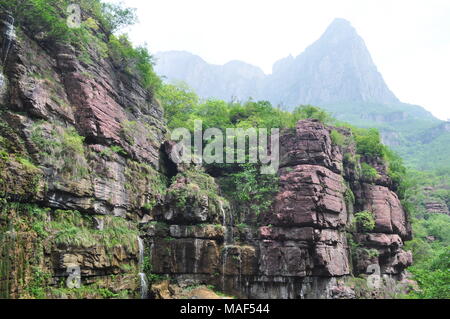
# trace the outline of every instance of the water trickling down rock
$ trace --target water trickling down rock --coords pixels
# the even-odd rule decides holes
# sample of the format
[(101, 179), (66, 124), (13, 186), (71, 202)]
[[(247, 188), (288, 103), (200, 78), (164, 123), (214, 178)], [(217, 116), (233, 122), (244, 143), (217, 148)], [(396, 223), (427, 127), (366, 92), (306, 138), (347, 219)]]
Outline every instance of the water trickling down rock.
[(1, 18), (0, 24), (1, 23), (2, 41), (0, 56), (2, 65), (5, 65), (12, 44), (15, 39), (14, 19), (12, 15), (8, 14), (4, 14)]

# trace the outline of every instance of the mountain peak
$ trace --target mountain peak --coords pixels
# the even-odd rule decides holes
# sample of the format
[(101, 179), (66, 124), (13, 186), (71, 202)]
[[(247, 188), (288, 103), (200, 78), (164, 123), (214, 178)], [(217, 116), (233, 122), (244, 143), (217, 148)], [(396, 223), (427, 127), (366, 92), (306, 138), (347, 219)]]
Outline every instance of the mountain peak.
[(358, 34), (356, 30), (349, 21), (341, 18), (337, 18), (330, 24), (318, 42), (321, 41), (326, 41), (336, 43), (343, 41), (353, 41), (364, 42)]
[(189, 84), (203, 97), (214, 97), (227, 99), (231, 96), (236, 96), (243, 100), (252, 97), (256, 99), (268, 100), (276, 105), (281, 104), (291, 108), (301, 104), (311, 104), (322, 106), (339, 103), (366, 103), (391, 104), (400, 102), (389, 89), (373, 61), (364, 41), (349, 21), (338, 17), (328, 27), (322, 36), (299, 56), (295, 57), (289, 56), (275, 63), (271, 75), (266, 75), (258, 68), (242, 63), (232, 62), (222, 66), (214, 66), (191, 58), (183, 60), (170, 56), (160, 60), (155, 69), (160, 75), (166, 75), (168, 79), (177, 79), (185, 81)]
[(349, 28), (353, 29), (353, 27), (350, 22), (350, 21), (347, 20), (342, 18), (335, 18), (329, 26), (328, 28), (330, 29), (331, 28), (335, 29), (338, 28)]

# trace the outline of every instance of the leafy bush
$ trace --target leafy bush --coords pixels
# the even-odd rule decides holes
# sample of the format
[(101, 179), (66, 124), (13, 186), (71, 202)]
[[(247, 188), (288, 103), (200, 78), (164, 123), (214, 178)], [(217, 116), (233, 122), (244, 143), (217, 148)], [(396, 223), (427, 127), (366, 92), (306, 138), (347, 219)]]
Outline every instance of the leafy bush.
[(228, 174), (222, 181), (223, 190), (229, 199), (235, 203), (236, 209), (245, 215), (254, 214), (257, 216), (261, 213), (266, 212), (272, 204), (279, 189), (279, 178), (275, 175), (267, 175), (261, 174), (258, 165), (248, 163), (239, 165), (239, 170), (236, 172)]
[(365, 212), (360, 212), (355, 214), (354, 216), (355, 218), (355, 222), (358, 232), (369, 232), (374, 230), (375, 228), (375, 220), (372, 212), (364, 211)]
[(101, 3), (101, 12), (97, 14), (97, 16), (110, 32), (114, 32), (128, 26), (136, 23), (137, 21), (136, 9), (123, 7), (121, 4), (107, 3)]
[(384, 158), (385, 152), (386, 147), (381, 143), (381, 139), (379, 131), (376, 129), (371, 129), (367, 130), (361, 129), (353, 129), (357, 146), (357, 150), (358, 154), (374, 157)]
[(311, 106), (312, 105), (307, 105), (305, 106), (300, 106), (294, 109), (292, 113), (293, 117), (297, 119), (297, 121), (303, 119), (316, 119), (325, 124), (330, 122), (332, 121), (332, 117), (325, 111), (317, 107)]
[(199, 98), (194, 92), (187, 87), (181, 85), (177, 86), (168, 84), (162, 86), (158, 92), (158, 97), (164, 108), (165, 112), (165, 116), (168, 120), (168, 127), (172, 129), (184, 127), (190, 116), (199, 103)]
[(346, 141), (346, 137), (337, 131), (336, 130), (332, 130), (331, 134), (330, 134), (332, 141), (335, 145), (341, 146), (345, 146), (344, 145)]
[(370, 180), (373, 180), (378, 178), (379, 176), (378, 172), (375, 168), (368, 164), (363, 162), (362, 164), (361, 162), (361, 170), (362, 176)]
[(137, 77), (145, 88), (150, 90), (152, 92), (157, 92), (161, 84), (161, 80), (156, 74), (153, 69), (153, 58), (146, 48), (141, 46), (134, 48), (127, 35), (121, 35), (117, 37), (115, 35), (111, 35), (109, 41), (109, 54), (115, 65), (119, 69)]
[(41, 159), (41, 164), (54, 167), (58, 172), (68, 174), (73, 177), (78, 178), (83, 178), (88, 174), (89, 170), (85, 156), (84, 145), (84, 137), (80, 136), (74, 128), (65, 128), (61, 126), (52, 126), (45, 122), (38, 122), (33, 125), (31, 139), (40, 151), (39, 155)]

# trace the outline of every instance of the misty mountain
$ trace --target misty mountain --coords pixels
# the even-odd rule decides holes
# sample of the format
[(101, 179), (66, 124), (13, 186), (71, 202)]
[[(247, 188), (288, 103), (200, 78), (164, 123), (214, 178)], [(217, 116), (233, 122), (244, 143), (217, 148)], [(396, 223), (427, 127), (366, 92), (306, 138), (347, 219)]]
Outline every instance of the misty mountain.
[(173, 51), (156, 54), (157, 61), (156, 72), (164, 76), (170, 81), (184, 81), (190, 86), (202, 97), (206, 98), (213, 97), (228, 100), (233, 97), (243, 100), (250, 98), (269, 100), (275, 105), (282, 104), (290, 107), (302, 104), (312, 104), (319, 105), (332, 103), (355, 102), (399, 103), (399, 101), (389, 89), (377, 69), (363, 40), (347, 20), (336, 19), (327, 29), (321, 38), (309, 47), (300, 55), (295, 58), (291, 56), (274, 63), (272, 75), (265, 75), (260, 68), (238, 61), (232, 61), (222, 66), (209, 64), (199, 57), (187, 52)]
[[(189, 85), (201, 98), (217, 98), (229, 101), (235, 99), (244, 101), (250, 98), (257, 100), (268, 100), (274, 105), (290, 110), (299, 105), (312, 104), (328, 110), (335, 118), (362, 127), (375, 127), (381, 131), (384, 142), (394, 148), (412, 165), (423, 169), (438, 165), (448, 166), (447, 159), (450, 154), (449, 145), (440, 145), (445, 141), (450, 140), (450, 132), (440, 129), (444, 122), (436, 118), (421, 106), (402, 103), (389, 88), (377, 68), (363, 40), (349, 22), (343, 19), (335, 19), (321, 37), (296, 57), (290, 56), (275, 62), (271, 75), (267, 75), (259, 68), (240, 61), (233, 61), (221, 66), (209, 64), (199, 57), (190, 53), (175, 51), (158, 53), (155, 69), (158, 74), (164, 76), (168, 82), (182, 81)], [(443, 150), (446, 155), (434, 162), (427, 161), (427, 155), (438, 150)]]
[(259, 68), (240, 61), (231, 61), (224, 65), (213, 65), (209, 64), (199, 57), (190, 53), (182, 51), (171, 51), (162, 53), (156, 55), (157, 63), (155, 67), (156, 72), (172, 82), (181, 81), (186, 82), (190, 87), (194, 89), (199, 96), (206, 98), (212, 97), (227, 100), (233, 98), (246, 99), (249, 97), (259, 96), (262, 88), (262, 84), (265, 78), (264, 72)]
[(389, 89), (378, 71), (362, 38), (357, 34), (355, 29), (346, 20), (336, 19), (327, 29), (320, 39), (315, 42), (296, 58), (289, 57), (279, 61), (274, 65), (273, 72), (266, 80), (266, 88), (270, 94), (269, 99), (276, 104), (282, 103), (291, 106), (303, 104), (311, 104), (318, 105), (343, 102), (364, 102), (395, 103), (400, 102)]

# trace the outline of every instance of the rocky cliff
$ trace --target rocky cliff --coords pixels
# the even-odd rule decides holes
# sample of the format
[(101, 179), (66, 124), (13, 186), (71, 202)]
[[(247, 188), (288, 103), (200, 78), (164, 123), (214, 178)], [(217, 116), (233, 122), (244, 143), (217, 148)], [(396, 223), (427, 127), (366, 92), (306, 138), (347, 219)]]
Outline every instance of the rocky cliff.
[[(203, 201), (190, 197), (187, 202), (193, 205), (183, 213), (184, 218), (179, 215), (179, 210), (163, 209), (161, 214), (156, 216), (157, 221), (147, 227), (145, 238), (152, 263), (152, 273), (167, 275), (180, 285), (200, 283), (213, 285), (233, 295), (250, 298), (348, 298), (386, 296), (388, 292), (394, 294), (400, 281), (407, 282), (404, 271), (412, 262), (412, 254), (402, 250), (404, 240), (411, 239), (410, 222), (397, 196), (392, 190), (392, 182), (386, 174), (386, 167), (375, 159), (363, 159), (377, 166), (379, 175), (374, 181), (360, 175), (360, 163), (355, 154), (355, 145), (350, 144), (344, 149), (333, 144), (330, 135), (333, 128), (324, 126), (316, 120), (299, 121), (297, 129), (281, 136), (282, 168), (279, 173), (280, 181), (280, 190), (270, 210), (257, 218), (251, 226), (231, 224), (233, 212), (225, 208), (218, 215), (206, 196)], [(379, 265), (383, 282), (391, 287), (372, 291), (366, 286), (364, 280), (358, 281), (353, 277), (369, 273)], [(353, 216), (362, 211), (371, 212), (375, 218), (373, 228), (369, 230), (360, 229)], [(188, 186), (199, 187), (194, 178), (189, 178), (176, 181), (170, 188)], [(348, 131), (342, 129), (342, 134), (350, 135)]]
[[(145, 89), (140, 81), (94, 47), (82, 51), (69, 44), (58, 44), (41, 34), (25, 28), (14, 29), (10, 16), (2, 16), (3, 29), (0, 37), (4, 62), (0, 70), (0, 170), (0, 298), (122, 298), (173, 297), (176, 289), (205, 284), (232, 295), (251, 298), (347, 298), (381, 296), (395, 292), (399, 282), (405, 279), (404, 269), (412, 263), (411, 254), (402, 250), (403, 242), (412, 236), (408, 217), (394, 191), (396, 187), (387, 175), (387, 166), (378, 158), (358, 158), (350, 131), (325, 126), (316, 120), (300, 121), (295, 130), (284, 132), (281, 137), (282, 167), (279, 173), (280, 190), (269, 210), (250, 220), (240, 220), (233, 209), (233, 203), (222, 197), (215, 180), (200, 168), (176, 166), (171, 160), (162, 109), (151, 90)], [(383, 282), (379, 289), (369, 289), (365, 279), (355, 278), (379, 267)], [(351, 141), (344, 146), (337, 146), (330, 137), (332, 130), (338, 130)], [(372, 165), (378, 173), (376, 178), (365, 177), (360, 170), (362, 161)], [(357, 217), (362, 213), (374, 224), (367, 228)], [(167, 277), (172, 283), (160, 284)]]
[[(160, 147), (164, 140), (165, 129), (162, 109), (151, 93), (142, 86), (137, 78), (119, 69), (110, 58), (103, 58), (94, 44), (83, 52), (69, 45), (61, 45), (25, 27), (13, 30), (16, 36), (10, 38), (6, 30), (14, 29), (11, 16), (2, 16), (3, 32), (0, 38), (3, 48), (9, 47), (8, 52), (2, 51), (5, 61), (0, 70), (1, 77), (0, 164), (1, 172), (0, 187), (2, 206), (0, 221), (1, 281), (0, 295), (4, 297), (88, 297), (134, 296), (139, 290), (138, 274), (139, 270), (138, 223), (144, 214), (144, 208), (157, 199), (159, 190), (166, 186), (163, 177), (164, 165), (161, 161)], [(83, 284), (90, 288), (74, 292), (65, 290), (64, 282), (69, 275), (68, 268), (80, 265)]]

